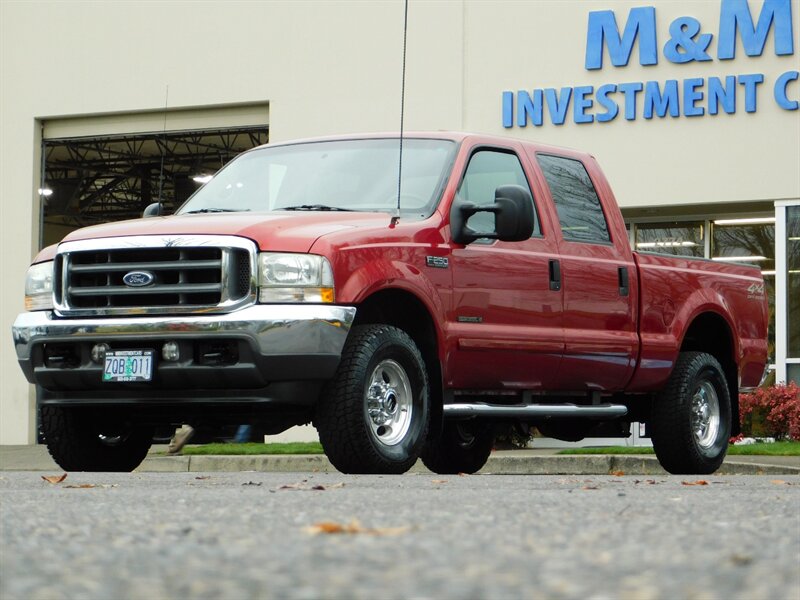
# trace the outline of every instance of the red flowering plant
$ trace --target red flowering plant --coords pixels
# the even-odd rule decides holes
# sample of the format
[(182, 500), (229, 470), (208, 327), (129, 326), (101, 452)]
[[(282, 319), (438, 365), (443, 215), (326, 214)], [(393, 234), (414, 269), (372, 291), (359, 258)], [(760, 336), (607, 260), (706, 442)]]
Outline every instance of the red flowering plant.
[(788, 439), (800, 441), (800, 387), (793, 382), (787, 384), (779, 384), (764, 388), (760, 388), (752, 393), (740, 394), (739, 401), (740, 422), (744, 436), (766, 436), (773, 437), (777, 440)]

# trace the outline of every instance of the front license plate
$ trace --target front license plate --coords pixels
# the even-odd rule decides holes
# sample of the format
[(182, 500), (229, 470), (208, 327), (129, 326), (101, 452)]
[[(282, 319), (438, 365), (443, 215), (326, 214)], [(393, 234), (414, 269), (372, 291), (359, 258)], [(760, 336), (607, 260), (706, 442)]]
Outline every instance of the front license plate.
[(103, 382), (125, 382), (152, 381), (154, 350), (118, 350), (106, 352), (103, 376)]

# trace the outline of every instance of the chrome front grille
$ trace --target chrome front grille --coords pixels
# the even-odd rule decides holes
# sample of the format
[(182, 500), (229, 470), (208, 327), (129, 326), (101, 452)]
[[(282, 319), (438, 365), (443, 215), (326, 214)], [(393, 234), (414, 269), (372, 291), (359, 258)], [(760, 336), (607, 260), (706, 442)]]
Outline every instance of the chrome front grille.
[(56, 262), (55, 300), (57, 312), (64, 315), (133, 314), (211, 312), (227, 312), (255, 301), (255, 244), (240, 238), (221, 236), (197, 236), (163, 239), (153, 235), (66, 243), (59, 246)]

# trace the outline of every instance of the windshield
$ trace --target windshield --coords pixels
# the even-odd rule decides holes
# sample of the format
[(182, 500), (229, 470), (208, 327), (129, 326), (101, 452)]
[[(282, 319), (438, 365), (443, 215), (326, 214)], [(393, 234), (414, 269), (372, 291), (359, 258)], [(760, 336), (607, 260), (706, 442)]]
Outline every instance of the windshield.
[[(303, 210), (336, 210), (394, 212), (397, 208), (399, 144), (397, 138), (317, 142), (264, 148), (245, 153), (232, 161), (189, 199), (179, 210), (179, 214), (200, 212)], [(403, 139), (403, 152), (401, 196), (401, 214), (408, 217), (425, 218), (431, 215), (438, 202), (456, 149), (455, 143), (449, 140), (421, 139)]]

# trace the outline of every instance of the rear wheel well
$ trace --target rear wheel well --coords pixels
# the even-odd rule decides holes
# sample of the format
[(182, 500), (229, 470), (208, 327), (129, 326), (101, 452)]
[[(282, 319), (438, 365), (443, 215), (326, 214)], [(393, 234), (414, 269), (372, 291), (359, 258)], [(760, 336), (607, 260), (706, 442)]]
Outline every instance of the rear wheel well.
[(438, 351), (438, 337), (433, 318), (422, 301), (412, 293), (401, 290), (383, 290), (372, 295), (359, 304), (353, 326), (368, 324), (386, 324), (400, 328), (411, 337), (421, 352), (429, 378), (431, 398), (431, 417), (429, 436), (434, 438), (440, 434), (442, 424), (443, 386), (441, 366)]
[(696, 351), (710, 354), (718, 360), (724, 371), (731, 398), (732, 411), (731, 418), (731, 435), (737, 435), (740, 431), (739, 415), (738, 372), (734, 352), (733, 335), (726, 320), (717, 313), (702, 313), (694, 319), (685, 334), (680, 350), (682, 352)]

